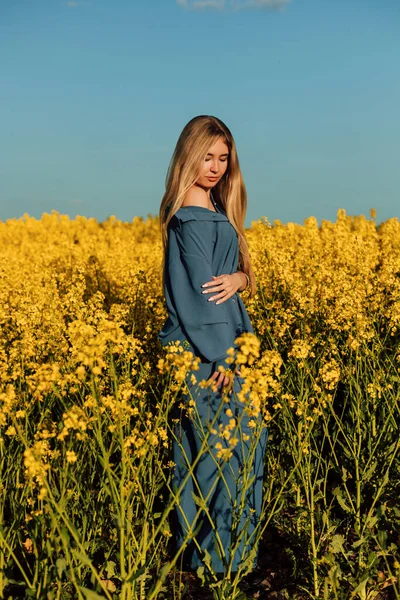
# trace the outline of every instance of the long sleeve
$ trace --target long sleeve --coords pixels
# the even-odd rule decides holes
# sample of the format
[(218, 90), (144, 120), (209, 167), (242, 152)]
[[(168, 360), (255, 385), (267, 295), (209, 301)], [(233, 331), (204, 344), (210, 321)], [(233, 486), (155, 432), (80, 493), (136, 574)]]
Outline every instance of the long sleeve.
[(169, 256), (166, 274), (172, 299), (175, 306), (178, 318), (188, 338), (192, 344), (206, 360), (213, 362), (225, 358), (229, 347), (233, 346), (232, 333), (227, 312), (226, 303), (216, 305), (215, 301), (209, 302), (210, 294), (202, 294), (202, 284), (212, 280), (212, 275), (219, 275), (212, 270), (212, 260), (214, 244), (215, 223), (210, 220), (189, 220), (183, 221), (178, 218), (170, 234)]

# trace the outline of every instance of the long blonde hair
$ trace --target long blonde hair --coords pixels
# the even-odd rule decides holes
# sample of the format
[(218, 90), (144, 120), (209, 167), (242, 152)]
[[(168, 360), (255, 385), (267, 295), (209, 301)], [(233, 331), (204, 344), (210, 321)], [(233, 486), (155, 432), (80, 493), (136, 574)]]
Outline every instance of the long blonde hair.
[(222, 178), (212, 190), (213, 198), (223, 207), (229, 220), (237, 232), (239, 241), (239, 261), (238, 268), (248, 275), (250, 283), (250, 297), (254, 296), (256, 289), (256, 282), (245, 237), (244, 223), (247, 206), (247, 194), (240, 168), (234, 139), (228, 127), (217, 117), (206, 115), (199, 115), (190, 120), (182, 130), (173, 153), (168, 169), (166, 179), (166, 190), (162, 199), (159, 213), (164, 251), (164, 264), (168, 237), (168, 224), (172, 217), (182, 205), (187, 192), (199, 177), (199, 165), (204, 161), (208, 151), (216, 142), (221, 137), (229, 148), (228, 167)]

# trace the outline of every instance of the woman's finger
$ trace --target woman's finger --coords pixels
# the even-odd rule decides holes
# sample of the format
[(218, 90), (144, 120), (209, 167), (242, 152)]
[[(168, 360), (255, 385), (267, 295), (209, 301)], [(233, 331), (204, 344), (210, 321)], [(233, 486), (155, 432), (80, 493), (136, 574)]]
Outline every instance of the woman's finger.
[(223, 282), (223, 275), (219, 276), (212, 276), (214, 280), (205, 282), (201, 287), (203, 288), (207, 288), (211, 286), (217, 285), (221, 285)]
[(224, 385), (225, 377), (224, 373), (221, 372), (220, 374), (219, 381), (218, 379), (219, 383), (219, 384)]
[(211, 380), (217, 380), (218, 385), (219, 384), (221, 379), (221, 375), (223, 375), (222, 373), (218, 371), (214, 371), (210, 377), (208, 378)]
[(228, 292), (230, 291), (224, 290), (223, 290), (218, 294), (209, 298), (208, 300), (210, 303), (210, 301), (226, 299), (226, 298), (231, 296), (232, 294)]
[(202, 294), (207, 294), (215, 292), (220, 292), (221, 290), (221, 285), (222, 285), (221, 283), (219, 287), (208, 287), (203, 290), (202, 289)]
[(214, 380), (216, 383), (218, 389), (220, 386), (225, 387), (230, 383), (231, 379), (224, 374), (223, 372), (216, 371), (215, 370), (209, 378), (209, 380)]
[(218, 388), (221, 384), (223, 387), (229, 383), (229, 379), (225, 376), (223, 372), (219, 372), (217, 371), (213, 373), (216, 373), (217, 375), (217, 384)]

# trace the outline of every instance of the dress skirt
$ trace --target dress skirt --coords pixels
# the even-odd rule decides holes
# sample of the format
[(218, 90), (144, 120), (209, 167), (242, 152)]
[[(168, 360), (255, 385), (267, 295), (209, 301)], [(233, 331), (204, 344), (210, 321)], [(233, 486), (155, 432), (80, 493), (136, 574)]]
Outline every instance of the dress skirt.
[[(220, 386), (216, 392), (198, 385), (201, 380), (207, 380), (216, 369), (216, 363), (200, 362), (198, 370), (190, 371), (186, 378), (187, 389), (176, 403), (171, 414), (171, 425), (173, 433), (172, 459), (175, 464), (173, 476), (173, 488), (179, 499), (172, 516), (175, 552), (184, 546), (177, 564), (184, 571), (195, 571), (199, 567), (204, 566), (216, 573), (236, 572), (240, 567), (249, 573), (256, 565), (258, 552), (257, 534), (261, 526), (262, 493), (265, 451), (268, 435), (265, 425), (261, 429), (250, 426), (258, 420), (245, 414), (245, 404), (235, 396), (241, 390), (244, 379), (235, 374), (232, 394), (223, 399)], [(197, 383), (191, 381), (194, 373)]]

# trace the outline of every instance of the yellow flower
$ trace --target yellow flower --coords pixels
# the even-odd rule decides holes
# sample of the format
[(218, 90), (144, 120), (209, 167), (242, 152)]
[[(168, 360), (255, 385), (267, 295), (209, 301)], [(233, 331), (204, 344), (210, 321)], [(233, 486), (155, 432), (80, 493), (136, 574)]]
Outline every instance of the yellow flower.
[(32, 540), (29, 538), (27, 538), (23, 544), (22, 544), (27, 554), (32, 554), (34, 550), (34, 546)]
[(73, 463), (77, 461), (77, 456), (75, 452), (73, 451), (66, 451), (66, 459), (68, 463)]
[[(38, 500), (42, 500), (47, 497), (48, 493), (47, 489), (44, 486), (40, 488), (38, 496)], [(42, 511), (36, 511), (36, 514), (42, 514)]]

